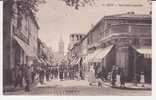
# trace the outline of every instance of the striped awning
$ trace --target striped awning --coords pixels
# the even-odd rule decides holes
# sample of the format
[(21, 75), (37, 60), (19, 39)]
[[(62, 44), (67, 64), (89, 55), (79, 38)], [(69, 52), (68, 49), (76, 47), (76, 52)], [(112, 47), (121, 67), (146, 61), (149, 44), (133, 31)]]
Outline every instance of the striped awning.
[(109, 46), (105, 48), (100, 48), (96, 54), (95, 54), (93, 58), (93, 62), (101, 62), (104, 57), (106, 57), (106, 55), (110, 52), (113, 47), (113, 45), (112, 45), (110, 46)]
[(81, 58), (74, 58), (72, 62), (71, 61), (71, 65), (75, 65), (79, 64)]
[(144, 55), (145, 58), (151, 58), (152, 54), (152, 52), (151, 48), (137, 48), (138, 49), (136, 49), (138, 53), (139, 51), (139, 53)]
[(30, 57), (36, 57), (35, 53), (33, 53), (32, 49), (29, 45), (24, 42), (19, 38), (17, 36), (13, 36), (13, 37), (17, 42), (19, 45), (23, 50), (26, 55)]

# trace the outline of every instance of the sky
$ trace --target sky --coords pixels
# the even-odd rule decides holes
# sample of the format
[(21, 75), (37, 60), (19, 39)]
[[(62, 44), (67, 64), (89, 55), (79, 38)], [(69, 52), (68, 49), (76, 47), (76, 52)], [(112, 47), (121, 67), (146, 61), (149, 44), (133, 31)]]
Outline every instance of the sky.
[[(39, 38), (44, 42), (48, 45), (47, 46), (51, 47), (53, 51), (58, 51), (58, 45), (61, 38), (64, 42), (65, 46), (65, 52), (67, 52), (67, 48), (69, 43), (69, 35), (72, 33), (80, 33), (87, 34), (88, 32), (91, 28), (91, 26), (96, 24), (103, 16), (112, 14), (125, 13), (130, 11), (134, 11), (136, 13), (141, 14), (145, 14), (149, 13), (150, 9), (149, 3), (147, 3), (147, 0), (94, 0), (96, 1), (94, 6), (90, 6), (82, 7), (78, 10), (75, 10), (74, 8), (66, 6), (66, 4), (60, 0), (45, 0), (47, 1), (46, 4), (41, 4), (39, 7), (39, 11), (37, 15), (38, 17), (38, 23), (40, 28), (39, 33)], [(128, 6), (126, 6), (126, 4), (131, 4)], [(122, 3), (122, 6), (119, 6), (119, 4), (121, 5)]]

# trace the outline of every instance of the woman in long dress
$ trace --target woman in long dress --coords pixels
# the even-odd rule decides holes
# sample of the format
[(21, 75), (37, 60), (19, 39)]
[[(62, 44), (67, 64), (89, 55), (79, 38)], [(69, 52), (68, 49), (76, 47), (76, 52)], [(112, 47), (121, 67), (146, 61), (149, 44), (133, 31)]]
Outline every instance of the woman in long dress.
[(95, 74), (94, 66), (92, 64), (91, 67), (89, 74), (88, 80), (90, 85), (92, 85), (92, 83), (94, 83), (96, 81)]

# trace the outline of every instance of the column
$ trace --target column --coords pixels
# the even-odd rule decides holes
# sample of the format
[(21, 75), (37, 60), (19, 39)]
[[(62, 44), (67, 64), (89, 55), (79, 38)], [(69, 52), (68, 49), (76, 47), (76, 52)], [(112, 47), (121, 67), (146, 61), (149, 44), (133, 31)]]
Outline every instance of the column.
[(128, 72), (129, 62), (129, 53), (128, 55), (129, 50), (127, 49), (129, 49), (128, 45), (121, 45), (121, 44), (120, 42), (116, 49), (117, 53), (116, 51), (116, 65), (119, 65), (119, 67), (124, 69), (125, 75), (128, 76)]

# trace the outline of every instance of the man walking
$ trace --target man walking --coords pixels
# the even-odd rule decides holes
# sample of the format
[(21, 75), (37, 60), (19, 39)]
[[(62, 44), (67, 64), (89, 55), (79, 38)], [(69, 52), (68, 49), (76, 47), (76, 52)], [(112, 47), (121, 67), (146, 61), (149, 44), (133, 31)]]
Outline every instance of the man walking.
[(23, 85), (21, 81), (22, 81), (22, 69), (20, 68), (20, 64), (17, 64), (13, 69), (13, 80), (15, 89), (19, 84), (22, 88)]
[(120, 74), (120, 87), (125, 87), (125, 76), (124, 71), (125, 70), (121, 69)]
[(25, 64), (24, 71), (25, 80), (26, 82), (25, 91), (28, 92), (30, 91), (30, 87), (31, 79), (31, 69), (29, 65)]
[(116, 66), (114, 64), (112, 71), (112, 86), (115, 86), (116, 78)]

